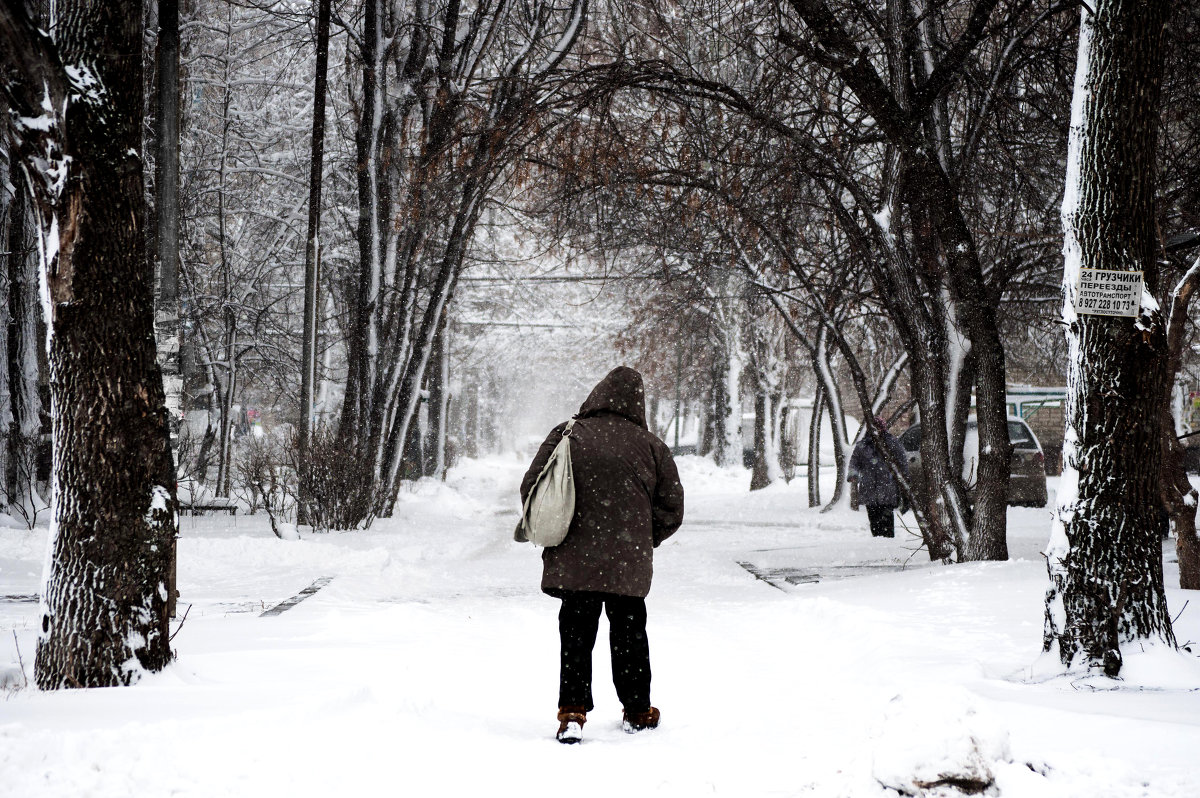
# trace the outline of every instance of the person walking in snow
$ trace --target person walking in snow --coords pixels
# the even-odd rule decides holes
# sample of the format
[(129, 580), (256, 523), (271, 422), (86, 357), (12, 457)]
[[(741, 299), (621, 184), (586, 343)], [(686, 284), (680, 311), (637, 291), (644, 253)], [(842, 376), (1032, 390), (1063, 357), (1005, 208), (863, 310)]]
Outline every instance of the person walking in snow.
[[(587, 712), (592, 711), (592, 654), (602, 608), (608, 616), (613, 680), (624, 710), (622, 727), (628, 734), (658, 726), (660, 713), (650, 702), (651, 675), (645, 598), (651, 588), (653, 550), (677, 530), (683, 519), (683, 489), (671, 452), (647, 427), (643, 381), (637, 370), (619, 366), (597, 384), (580, 408), (569, 437), (576, 497), (574, 515), (563, 543), (543, 550), (542, 591), (559, 600), (560, 672), (557, 740), (564, 743), (580, 742)], [(566, 422), (555, 427), (541, 446), (521, 484), (522, 504), (561, 438)]]
[[(893, 509), (901, 504), (900, 488), (891, 469), (876, 447), (874, 439), (864, 429), (864, 436), (855, 447), (850, 461), (848, 480), (857, 483), (858, 501), (866, 507), (872, 537), (894, 537), (894, 522)], [(887, 422), (881, 417), (876, 416), (875, 420), (881, 440), (887, 447), (907, 477), (907, 460), (902, 444), (887, 429)]]

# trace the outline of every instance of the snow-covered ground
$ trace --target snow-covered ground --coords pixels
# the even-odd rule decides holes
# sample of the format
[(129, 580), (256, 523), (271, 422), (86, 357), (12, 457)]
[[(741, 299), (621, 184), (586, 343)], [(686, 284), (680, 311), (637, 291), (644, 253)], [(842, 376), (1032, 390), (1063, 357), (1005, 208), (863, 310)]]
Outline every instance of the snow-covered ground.
[[(542, 796), (730, 795), (887, 796), (948, 775), (990, 774), (1004, 797), (1189, 796), (1200, 787), (1200, 659), (1154, 650), (1128, 657), (1125, 682), (1061, 673), (1040, 652), (1048, 510), (1012, 509), (1009, 563), (932, 566), (901, 527), (895, 541), (870, 539), (864, 513), (810, 511), (804, 481), (749, 494), (747, 471), (717, 469), (699, 458), (680, 458), (688, 505), (684, 528), (659, 549), (649, 606), (655, 704), (664, 712), (660, 729), (630, 737), (621, 732), (603, 632), (596, 653), (596, 702), (581, 747), (556, 744), (557, 602), (540, 594), (538, 552), (510, 540), (516, 517), (515, 488), (526, 462), (515, 456), (464, 463), (442, 484), (424, 481), (405, 494), (395, 517), (367, 532), (303, 535), (299, 542), (277, 540), (262, 517), (184, 518), (179, 553), (182, 625), (176, 624), (177, 663), (133, 688), (43, 693), (19, 685), (32, 675), (39, 584), (46, 532), (0, 529), (0, 671), (8, 685), (0, 696), (0, 795), (9, 796)], [(1200, 603), (1175, 588), (1168, 592), (1180, 641), (1200, 640)], [(284, 613), (261, 614), (328, 576), (328, 584)], [(1167, 584), (1179, 578), (1168, 549)]]

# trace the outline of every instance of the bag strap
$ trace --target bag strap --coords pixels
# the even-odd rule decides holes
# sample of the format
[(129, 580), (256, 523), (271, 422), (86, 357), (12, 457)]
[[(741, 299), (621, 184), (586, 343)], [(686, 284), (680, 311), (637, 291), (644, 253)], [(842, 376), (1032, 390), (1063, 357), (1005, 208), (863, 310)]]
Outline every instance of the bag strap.
[(576, 420), (575, 418), (571, 418), (568, 422), (562, 433), (563, 438), (569, 437), (572, 431), (573, 426)]

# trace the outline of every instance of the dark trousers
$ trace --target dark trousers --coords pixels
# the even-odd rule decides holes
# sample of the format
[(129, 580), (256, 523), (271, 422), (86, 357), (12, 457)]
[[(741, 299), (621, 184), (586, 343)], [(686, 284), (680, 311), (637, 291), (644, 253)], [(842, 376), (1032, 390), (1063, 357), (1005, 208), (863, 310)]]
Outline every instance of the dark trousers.
[(894, 523), (893, 508), (889, 506), (867, 505), (866, 507), (872, 536), (883, 537), (894, 537)]
[(609, 622), (613, 679), (618, 697), (627, 713), (646, 712), (650, 707), (650, 690), (651, 676), (647, 633), (645, 599), (597, 592), (567, 592), (562, 595), (562, 604), (559, 614), (559, 628), (561, 645), (559, 706), (582, 706), (588, 711), (593, 710), (592, 689), (592, 653), (596, 639), (601, 608), (606, 612)]

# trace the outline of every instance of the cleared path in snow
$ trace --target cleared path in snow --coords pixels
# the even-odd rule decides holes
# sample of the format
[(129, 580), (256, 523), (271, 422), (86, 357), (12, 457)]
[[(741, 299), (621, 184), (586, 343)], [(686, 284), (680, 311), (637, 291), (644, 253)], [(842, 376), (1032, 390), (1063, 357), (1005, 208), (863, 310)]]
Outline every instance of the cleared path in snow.
[[(1147, 655), (1126, 685), (1048, 675), (1039, 661), (1047, 511), (1014, 509), (1010, 534), (1013, 563), (932, 566), (909, 538), (871, 539), (862, 513), (811, 511), (803, 484), (748, 494), (746, 472), (723, 472), (691, 457), (681, 464), (688, 493), (688, 521), (656, 554), (656, 578), (649, 602), (655, 702), (663, 711), (662, 729), (633, 737), (622, 734), (602, 634), (595, 659), (595, 704), (580, 747), (553, 742), (557, 662), (556, 602), (540, 594), (538, 552), (510, 541), (516, 515), (514, 491), (524, 463), (514, 458), (464, 464), (444, 485), (423, 482), (401, 497), (396, 517), (367, 532), (307, 535), (299, 542), (279, 541), (258, 518), (186, 518), (180, 548), (181, 608), (193, 607), (177, 639), (178, 663), (132, 689), (47, 694), (14, 690), (0, 706), (0, 782), (12, 796), (94, 796), (563, 795), (896, 796), (881, 785), (973, 761), (989, 769), (1002, 796), (1193, 796), (1200, 782), (1191, 764), (1200, 741), (1200, 674), (1181, 658)], [(0, 593), (36, 592), (42, 550), (4, 530), (0, 535)], [(22, 604), (17, 619), (0, 629), (0, 665), (15, 658), (10, 633), (15, 629), (28, 669), (35, 641), (36, 605)], [(767, 585), (738, 562), (767, 573), (789, 570), (819, 577), (816, 583)], [(326, 577), (334, 579), (279, 616), (258, 617)], [(1179, 620), (1180, 638), (1200, 639), (1199, 601)], [(1176, 611), (1187, 597), (1171, 592)]]

